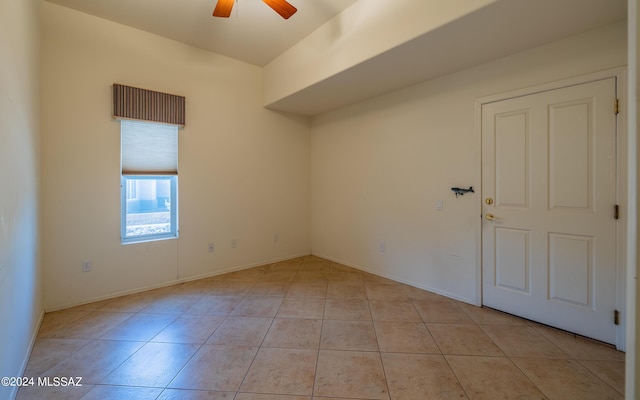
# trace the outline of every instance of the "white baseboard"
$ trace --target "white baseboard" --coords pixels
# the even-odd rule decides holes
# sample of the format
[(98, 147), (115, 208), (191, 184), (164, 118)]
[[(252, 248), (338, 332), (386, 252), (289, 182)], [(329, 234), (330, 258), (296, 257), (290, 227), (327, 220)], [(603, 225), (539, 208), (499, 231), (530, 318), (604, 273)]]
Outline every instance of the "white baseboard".
[[(27, 352), (26, 352), (20, 367), (20, 372), (19, 376), (24, 376), (29, 360), (37, 339), (38, 333), (42, 324), (44, 318), (45, 312), (43, 308), (40, 313), (37, 324), (36, 323), (36, 328), (32, 333)], [(19, 387), (15, 386), (9, 395), (9, 400), (14, 400), (18, 393)]]
[(295, 258), (307, 256), (309, 253), (301, 254), (288, 256), (270, 260), (232, 267), (208, 273), (182, 278), (169, 281), (154, 285), (146, 286), (134, 289), (111, 293), (107, 295), (95, 297), (78, 302), (64, 304), (56, 307), (46, 308), (44, 312), (51, 312), (65, 309), (91, 303), (143, 292), (150, 290), (171, 286), (192, 281), (211, 277), (233, 272), (270, 264)]
[(414, 287), (453, 299), (473, 305), (476, 305), (475, 299), (463, 297), (453, 293), (426, 286), (417, 282), (408, 280), (389, 274), (384, 274), (366, 267), (358, 265), (342, 260), (318, 253), (311, 253), (313, 255), (338, 263), (372, 274), (379, 276)]

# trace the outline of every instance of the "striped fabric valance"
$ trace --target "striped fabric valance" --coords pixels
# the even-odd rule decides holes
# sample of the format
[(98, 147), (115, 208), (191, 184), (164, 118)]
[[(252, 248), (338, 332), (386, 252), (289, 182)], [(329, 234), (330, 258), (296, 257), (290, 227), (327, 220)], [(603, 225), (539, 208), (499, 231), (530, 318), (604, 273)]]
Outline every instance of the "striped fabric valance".
[(185, 97), (132, 87), (113, 83), (113, 114), (114, 118), (122, 118), (167, 123), (181, 126), (185, 126)]

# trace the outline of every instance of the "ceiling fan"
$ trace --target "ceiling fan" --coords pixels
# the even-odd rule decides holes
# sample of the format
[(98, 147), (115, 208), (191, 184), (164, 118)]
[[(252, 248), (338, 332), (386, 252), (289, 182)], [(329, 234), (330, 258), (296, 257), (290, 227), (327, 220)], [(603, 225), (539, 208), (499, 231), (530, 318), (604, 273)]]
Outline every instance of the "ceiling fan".
[[(297, 10), (296, 8), (285, 0), (262, 0), (285, 19), (287, 19), (293, 15)], [(215, 8), (213, 12), (213, 16), (218, 17), (228, 18), (230, 15), (234, 4), (236, 0), (218, 0)]]

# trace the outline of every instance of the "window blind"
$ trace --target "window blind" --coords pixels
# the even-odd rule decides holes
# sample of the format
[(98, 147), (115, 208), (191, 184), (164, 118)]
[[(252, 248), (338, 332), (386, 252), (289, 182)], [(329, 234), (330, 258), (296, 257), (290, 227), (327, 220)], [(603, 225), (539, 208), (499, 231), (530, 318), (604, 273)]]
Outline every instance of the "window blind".
[(162, 124), (129, 120), (121, 120), (121, 161), (122, 175), (177, 175), (178, 125)]
[(185, 126), (185, 97), (143, 89), (113, 83), (113, 117), (120, 118), (150, 121), (173, 124), (181, 126)]

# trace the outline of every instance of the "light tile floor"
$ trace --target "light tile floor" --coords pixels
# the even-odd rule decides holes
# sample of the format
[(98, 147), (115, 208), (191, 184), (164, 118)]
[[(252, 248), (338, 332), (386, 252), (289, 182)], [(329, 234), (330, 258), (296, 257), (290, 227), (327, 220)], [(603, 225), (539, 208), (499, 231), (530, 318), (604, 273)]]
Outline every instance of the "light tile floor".
[(310, 256), (49, 313), (45, 317), (24, 376), (31, 377), (82, 377), (82, 387), (27, 386), (20, 389), (17, 399), (236, 400), (325, 400), (363, 399), (404, 400), (455, 399), (485, 400), (514, 399), (585, 400), (623, 399), (624, 355), (611, 347), (489, 309), (479, 308), (324, 260)]

